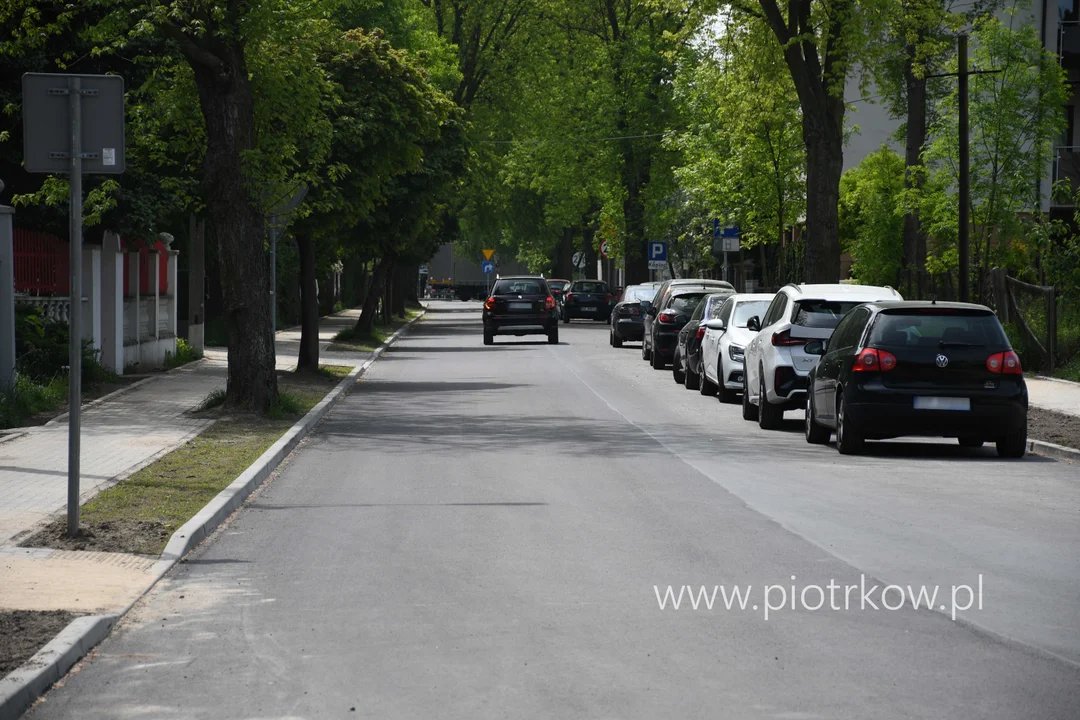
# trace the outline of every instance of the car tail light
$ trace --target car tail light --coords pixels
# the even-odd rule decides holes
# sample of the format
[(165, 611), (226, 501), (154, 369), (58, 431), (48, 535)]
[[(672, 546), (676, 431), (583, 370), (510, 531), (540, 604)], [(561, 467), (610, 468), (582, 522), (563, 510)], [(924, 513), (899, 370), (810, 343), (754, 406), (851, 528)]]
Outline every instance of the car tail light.
[(855, 360), (852, 370), (858, 372), (880, 372), (889, 371), (896, 368), (897, 362), (895, 355), (886, 351), (873, 348), (866, 348), (859, 353)]
[(805, 345), (808, 341), (805, 339), (792, 338), (790, 335), (790, 330), (785, 330), (778, 333), (773, 333), (771, 342), (775, 346), (788, 346)]
[(989, 371), (996, 374), (1022, 374), (1022, 368), (1019, 358), (1014, 351), (1010, 350), (992, 355), (986, 360), (986, 366)]
[(564, 302), (569, 303), (573, 301), (573, 297), (572, 293), (568, 292), (566, 292), (564, 296)]
[(556, 306), (556, 302), (554, 297), (549, 296), (545, 298), (545, 310), (553, 310)]
[(614, 299), (613, 295), (609, 294), (608, 294), (606, 298), (607, 305), (608, 304), (612, 304), (614, 300)]
[(676, 311), (669, 309), (657, 314), (657, 320), (662, 324), (674, 324), (678, 315)]
[(484, 304), (484, 308), (489, 311), (493, 311), (495, 306), (495, 297), (489, 297)]
[(696, 338), (699, 340), (703, 339), (706, 329), (704, 326), (698, 326), (696, 334)]

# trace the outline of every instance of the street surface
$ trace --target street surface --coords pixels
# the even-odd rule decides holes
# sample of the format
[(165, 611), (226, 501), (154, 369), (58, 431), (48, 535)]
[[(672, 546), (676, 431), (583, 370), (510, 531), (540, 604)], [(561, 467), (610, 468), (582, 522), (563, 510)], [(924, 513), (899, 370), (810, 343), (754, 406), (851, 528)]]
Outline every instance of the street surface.
[[(800, 413), (789, 413), (786, 430), (768, 433), (741, 419), (739, 408), (686, 390), (640, 360), (638, 344), (609, 348), (607, 325), (585, 321), (561, 326), (558, 347), (539, 337), (497, 337), (495, 347), (483, 347), (478, 303), (432, 302), (429, 315), (385, 355), (259, 495), (206, 545), (156, 587), (86, 662), (29, 715), (33, 718), (783, 718), (1080, 718), (1080, 468), (1042, 458), (1000, 461), (991, 446), (972, 452), (945, 441), (871, 443), (865, 456), (849, 457), (804, 443)], [(861, 608), (857, 591), (849, 609), (774, 609), (725, 609), (718, 594), (713, 609), (659, 608), (655, 586), (751, 586), (750, 603), (762, 605), (764, 586), (858, 585), (864, 573), (868, 584), (941, 585), (938, 604), (950, 605), (954, 586), (982, 584), (982, 608), (959, 613)]]

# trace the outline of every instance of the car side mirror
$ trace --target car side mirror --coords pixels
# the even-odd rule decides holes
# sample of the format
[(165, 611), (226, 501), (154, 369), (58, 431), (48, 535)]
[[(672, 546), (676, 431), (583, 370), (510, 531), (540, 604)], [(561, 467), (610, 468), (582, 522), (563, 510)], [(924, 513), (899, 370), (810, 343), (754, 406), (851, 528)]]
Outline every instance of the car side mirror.
[(654, 317), (658, 314), (657, 308), (650, 303), (646, 309), (647, 314)]
[(710, 330), (724, 331), (726, 329), (724, 321), (721, 319), (710, 319), (705, 323), (705, 327)]
[(757, 316), (752, 316), (747, 322), (747, 329), (754, 332), (760, 331), (761, 327), (760, 322), (760, 318)]
[(808, 354), (820, 356), (825, 354), (827, 350), (827, 343), (822, 340), (812, 340), (804, 346), (804, 352)]

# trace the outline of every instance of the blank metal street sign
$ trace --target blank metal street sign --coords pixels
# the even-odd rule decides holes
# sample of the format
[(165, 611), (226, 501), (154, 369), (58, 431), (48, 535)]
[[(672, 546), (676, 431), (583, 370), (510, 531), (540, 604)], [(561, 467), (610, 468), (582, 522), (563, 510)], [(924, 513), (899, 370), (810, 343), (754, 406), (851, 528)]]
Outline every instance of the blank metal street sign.
[(70, 148), (71, 144), (71, 125), (68, 77), (79, 77), (81, 86), (82, 169), (84, 174), (121, 174), (125, 168), (124, 103), (124, 82), (122, 77), (113, 75), (84, 75), (29, 73), (23, 75), (24, 161), (26, 172), (68, 174), (71, 170)]

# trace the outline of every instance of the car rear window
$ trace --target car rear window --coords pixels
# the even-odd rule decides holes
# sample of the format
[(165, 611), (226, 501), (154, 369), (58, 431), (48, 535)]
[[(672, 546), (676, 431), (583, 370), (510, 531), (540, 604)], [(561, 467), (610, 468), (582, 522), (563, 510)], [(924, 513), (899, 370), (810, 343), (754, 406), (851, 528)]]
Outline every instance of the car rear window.
[(561, 291), (565, 289), (570, 283), (563, 281), (549, 281), (549, 286), (552, 290)]
[(747, 301), (739, 303), (735, 309), (732, 323), (734, 327), (746, 328), (748, 319), (755, 316), (762, 317), (768, 308), (770, 300), (761, 300), (759, 301)]
[(538, 280), (523, 279), (521, 280), (502, 280), (497, 283), (492, 294), (496, 295), (515, 294), (519, 295), (534, 294), (548, 294), (545, 283)]
[(673, 297), (670, 303), (670, 308), (675, 310), (682, 314), (689, 314), (694, 312), (699, 304), (708, 293), (700, 293), (698, 294), (684, 294)]
[(655, 295), (656, 288), (649, 287), (635, 286), (628, 290), (624, 295), (623, 300), (631, 302), (651, 301)]
[(961, 311), (944, 309), (940, 311), (923, 311), (908, 313), (887, 312), (879, 315), (874, 324), (870, 339), (871, 343), (888, 346), (909, 347), (939, 347), (942, 343), (956, 347), (970, 346), (975, 347), (993, 346), (998, 347), (1007, 345), (1007, 339), (998, 319), (992, 313)]
[(836, 327), (845, 314), (866, 301), (845, 302), (822, 300), (802, 300), (796, 302), (792, 320), (792, 324), (810, 328), (822, 328), (831, 329)]
[(599, 293), (597, 294), (607, 293), (608, 289), (605, 283), (601, 282), (578, 282), (573, 285), (572, 290), (573, 292), (586, 293)]

